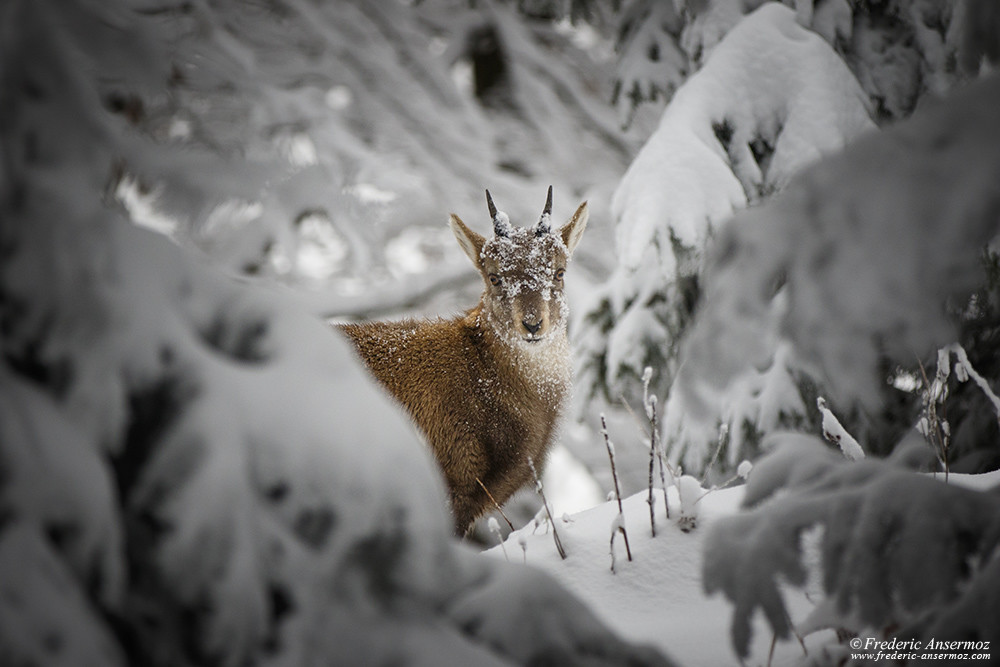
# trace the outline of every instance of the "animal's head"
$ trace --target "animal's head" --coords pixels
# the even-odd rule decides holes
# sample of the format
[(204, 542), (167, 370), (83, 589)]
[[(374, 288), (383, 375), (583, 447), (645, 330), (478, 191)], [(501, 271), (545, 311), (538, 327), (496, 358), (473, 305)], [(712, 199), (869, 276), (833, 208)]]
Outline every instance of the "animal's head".
[(550, 185), (541, 217), (532, 227), (516, 227), (511, 224), (506, 214), (496, 209), (488, 190), (486, 196), (494, 231), (493, 236), (487, 239), (471, 230), (453, 213), (450, 219), (450, 225), (462, 248), (479, 270), (485, 282), (483, 312), (487, 321), (502, 338), (534, 344), (549, 339), (552, 333), (564, 331), (567, 313), (564, 291), (564, 275), (572, 253), (579, 242), (588, 221), (587, 202), (582, 203), (567, 223), (557, 231), (551, 228), (552, 189)]

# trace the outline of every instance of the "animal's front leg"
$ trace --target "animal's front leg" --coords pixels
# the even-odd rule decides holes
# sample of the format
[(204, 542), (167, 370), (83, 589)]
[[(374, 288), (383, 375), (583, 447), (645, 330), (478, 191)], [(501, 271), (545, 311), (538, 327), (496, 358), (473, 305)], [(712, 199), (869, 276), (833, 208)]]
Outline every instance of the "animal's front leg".
[(475, 482), (474, 486), (465, 485), (459, 489), (452, 489), (451, 498), (452, 511), (454, 518), (456, 535), (461, 536), (465, 535), (473, 522), (484, 512), (489, 505), (488, 497), (479, 485)]

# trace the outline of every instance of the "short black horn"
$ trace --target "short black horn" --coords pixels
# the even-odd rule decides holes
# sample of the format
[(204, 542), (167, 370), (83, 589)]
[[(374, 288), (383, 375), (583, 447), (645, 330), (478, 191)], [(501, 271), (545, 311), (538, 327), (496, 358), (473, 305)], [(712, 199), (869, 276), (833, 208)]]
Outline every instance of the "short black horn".
[(497, 210), (490, 193), (487, 188), (486, 197), (489, 211), (493, 224), (496, 236), (510, 237), (510, 224), (506, 216)]
[(491, 219), (496, 219), (498, 212), (496, 208), (490, 193), (488, 189), (486, 189), (486, 198)]
[(536, 228), (536, 235), (540, 236), (551, 232), (551, 221), (552, 201), (553, 189), (551, 184), (548, 189), (546, 202), (542, 213)]

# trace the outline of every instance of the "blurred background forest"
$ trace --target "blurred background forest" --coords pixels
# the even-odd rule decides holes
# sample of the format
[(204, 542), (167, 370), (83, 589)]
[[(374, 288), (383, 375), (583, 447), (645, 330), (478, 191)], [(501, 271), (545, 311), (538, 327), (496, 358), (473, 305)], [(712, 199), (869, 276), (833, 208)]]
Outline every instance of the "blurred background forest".
[[(589, 0), (545, 0), (534, 2), (280, 2), (71, 4), (25, 18), (47, 37), (34, 46), (67, 60), (67, 90), (113, 141), (107, 173), (94, 173), (107, 197), (135, 223), (155, 229), (235, 275), (288, 288), (314, 314), (341, 319), (451, 313), (473, 305), (480, 287), (443, 223), (448, 212), (483, 221), (482, 190), (488, 186), (515, 221), (531, 219), (547, 184), (555, 185), (557, 218), (586, 198), (594, 213), (569, 284), (578, 372), (575, 414), (588, 428), (567, 431), (566, 443), (610, 488), (594, 426), (599, 412), (609, 412), (625, 449), (625, 476), (640, 485), (645, 448), (627, 410), (640, 404), (645, 367), (653, 368), (651, 389), (665, 405), (664, 436), (672, 457), (696, 473), (727, 477), (741, 459), (755, 456), (762, 436), (779, 428), (820, 429), (816, 397), (830, 393), (822, 375), (784, 338), (697, 418), (672, 389), (682, 358), (681, 346), (700, 298), (706, 245), (733, 212), (766, 201), (807, 164), (871, 129), (895, 123), (974, 75), (994, 47), (995, 10), (982, 1), (912, 0), (787, 2), (797, 26), (756, 25), (724, 39), (762, 0), (596, 2)], [(885, 411), (875, 415), (845, 396), (828, 397), (846, 423), (884, 455), (920, 412), (918, 365), (909, 359), (883, 369), (897, 389), (885, 389)], [(975, 437), (956, 434), (953, 457), (976, 450)], [(967, 469), (996, 466), (999, 456), (977, 451)], [(71, 104), (52, 124), (76, 133)], [(992, 308), (965, 326), (992, 329)], [(665, 117), (662, 110), (695, 74), (693, 82)], [(983, 400), (970, 391), (972, 420)], [(988, 359), (976, 359), (989, 375), (997, 372)]]
[[(797, 22), (827, 44), (795, 45), (790, 34), (732, 39), (710, 68), (710, 54), (742, 17), (765, 3), (755, 0), (593, 2), (589, 0), (545, 0), (534, 2), (275, 2), (79, 3), (23, 11), (11, 5), (9, 25), (39, 34), (27, 53), (63, 59), (61, 95), (69, 97), (45, 131), (49, 143), (66, 151), (86, 119), (104, 136), (105, 166), (93, 155), (95, 185), (136, 224), (155, 229), (235, 275), (287, 287), (313, 312), (325, 317), (360, 318), (455, 312), (473, 304), (480, 288), (442, 221), (453, 211), (473, 220), (483, 217), (482, 189), (489, 187), (516, 222), (534, 214), (547, 184), (555, 185), (557, 218), (586, 198), (595, 212), (570, 282), (578, 362), (577, 418), (639, 404), (644, 368), (653, 367), (653, 391), (667, 401), (681, 360), (679, 347), (699, 299), (705, 246), (723, 221), (779, 191), (801, 167), (873, 127), (894, 123), (977, 72), (997, 17), (987, 3), (944, 0), (822, 1), (789, 3)], [(711, 459), (724, 475), (772, 429), (819, 425), (815, 402), (823, 380), (778, 343), (760, 374), (719, 397), (713, 414), (694, 421), (669, 401), (666, 434), (675, 458), (702, 473)], [(897, 433), (883, 433), (886, 423), (845, 403), (845, 417), (888, 449)], [(698, 78), (644, 154), (636, 159), (677, 89), (698, 72)], [(634, 432), (630, 417), (616, 427)]]

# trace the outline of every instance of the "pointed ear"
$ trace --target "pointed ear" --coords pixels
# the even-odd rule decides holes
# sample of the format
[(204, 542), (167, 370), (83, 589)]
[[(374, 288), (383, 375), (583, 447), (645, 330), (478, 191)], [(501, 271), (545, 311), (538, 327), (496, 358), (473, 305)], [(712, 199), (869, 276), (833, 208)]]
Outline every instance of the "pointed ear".
[(469, 229), (455, 214), (451, 214), (449, 222), (450, 227), (463, 250), (472, 261), (476, 267), (481, 269), (482, 265), (481, 252), (485, 241), (484, 237)]
[(560, 229), (560, 234), (565, 245), (570, 255), (577, 246), (587, 225), (589, 214), (587, 202), (583, 202), (578, 208), (569, 221)]

